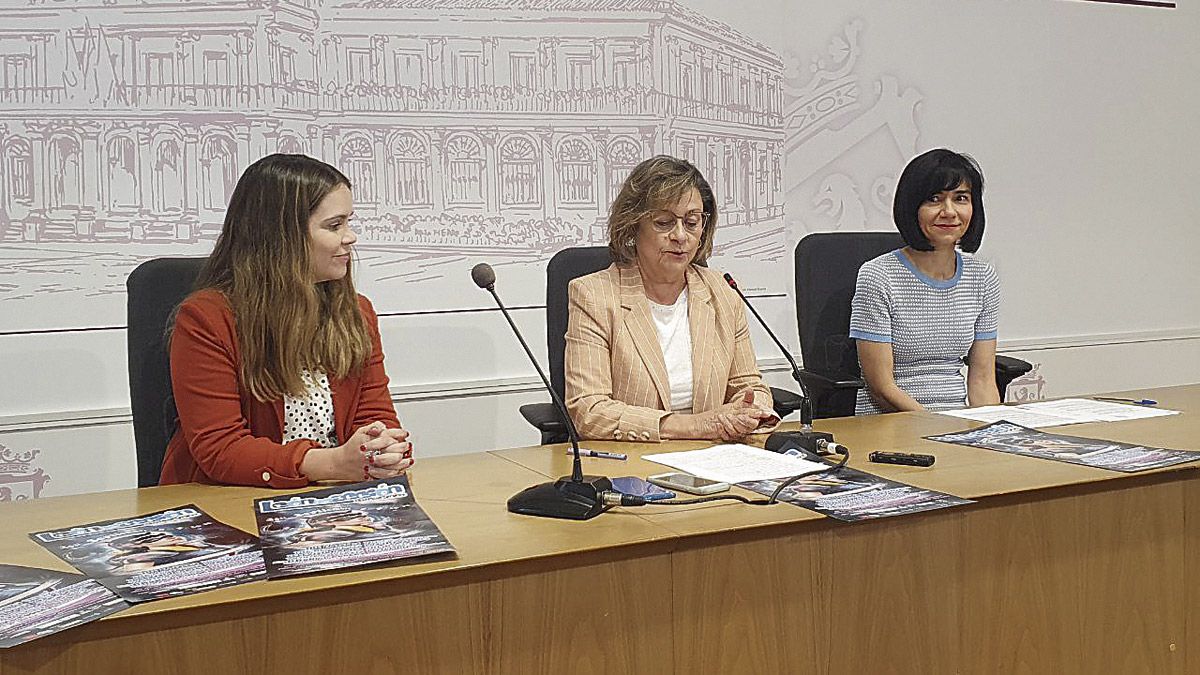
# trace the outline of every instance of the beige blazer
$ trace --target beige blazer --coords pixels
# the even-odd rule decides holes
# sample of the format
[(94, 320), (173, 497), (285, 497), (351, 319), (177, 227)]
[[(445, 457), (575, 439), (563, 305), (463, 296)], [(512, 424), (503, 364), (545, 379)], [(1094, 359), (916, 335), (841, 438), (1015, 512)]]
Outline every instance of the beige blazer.
[[(660, 419), (669, 414), (670, 386), (664, 359), (638, 267), (613, 265), (602, 271), (572, 280), (569, 286), (569, 313), (564, 362), (566, 405), (582, 438), (659, 442)], [(769, 389), (763, 382), (757, 366), (741, 300), (716, 271), (693, 265), (687, 270), (688, 314), (692, 340), (693, 414), (713, 410), (750, 388), (755, 391), (755, 403), (769, 410), (772, 405)]]

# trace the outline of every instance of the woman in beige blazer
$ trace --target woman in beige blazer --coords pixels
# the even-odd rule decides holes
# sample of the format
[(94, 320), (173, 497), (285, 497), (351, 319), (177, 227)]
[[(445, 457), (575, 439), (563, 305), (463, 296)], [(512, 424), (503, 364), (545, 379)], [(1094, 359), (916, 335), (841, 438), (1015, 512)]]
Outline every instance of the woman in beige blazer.
[(762, 382), (749, 336), (744, 308), (719, 273), (704, 266), (711, 251), (717, 215), (712, 189), (697, 169), (687, 161), (660, 155), (637, 165), (623, 185), (609, 216), (609, 248), (615, 264), (600, 272), (575, 279), (569, 286), (569, 313), (565, 356), (566, 404), (579, 433), (585, 438), (648, 441), (671, 439), (714, 439), (733, 441), (777, 424), (768, 387)]

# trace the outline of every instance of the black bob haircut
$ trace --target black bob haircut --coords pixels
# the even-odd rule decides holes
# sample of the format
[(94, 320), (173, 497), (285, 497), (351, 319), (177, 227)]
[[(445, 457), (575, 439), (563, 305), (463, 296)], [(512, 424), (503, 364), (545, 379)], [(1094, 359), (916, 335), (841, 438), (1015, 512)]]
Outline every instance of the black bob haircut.
[(918, 220), (918, 208), (930, 197), (940, 192), (952, 190), (964, 182), (969, 186), (972, 201), (973, 213), (967, 231), (959, 242), (963, 251), (975, 253), (981, 245), (985, 226), (985, 216), (982, 196), (984, 181), (979, 165), (971, 157), (945, 149), (934, 149), (920, 155), (911, 160), (902, 172), (897, 185), (893, 207), (893, 217), (897, 228), (907, 244), (915, 250), (930, 251), (933, 247), (921, 231)]

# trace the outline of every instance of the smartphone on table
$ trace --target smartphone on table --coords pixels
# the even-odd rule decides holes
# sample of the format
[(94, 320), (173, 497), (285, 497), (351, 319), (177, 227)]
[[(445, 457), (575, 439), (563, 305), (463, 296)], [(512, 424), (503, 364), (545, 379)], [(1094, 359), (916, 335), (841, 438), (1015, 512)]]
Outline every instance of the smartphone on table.
[(675, 493), (657, 485), (652, 484), (639, 477), (627, 476), (629, 477), (615, 477), (611, 479), (613, 489), (621, 493), (641, 497), (648, 501), (653, 501), (677, 497)]
[(729, 489), (729, 484), (699, 477), (681, 472), (673, 472), (649, 476), (647, 480), (651, 483), (665, 488), (700, 495), (706, 495), (725, 491)]

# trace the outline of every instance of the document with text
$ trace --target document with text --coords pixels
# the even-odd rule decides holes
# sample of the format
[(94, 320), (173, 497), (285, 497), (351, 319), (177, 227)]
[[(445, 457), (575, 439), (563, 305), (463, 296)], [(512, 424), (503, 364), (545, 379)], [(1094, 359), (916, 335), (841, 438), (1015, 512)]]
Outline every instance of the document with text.
[(730, 483), (736, 483), (788, 477), (819, 469), (827, 468), (827, 465), (742, 444), (722, 444), (703, 449), (646, 455), (642, 459), (668, 466), (702, 478)]
[(938, 411), (942, 414), (984, 422), (1008, 421), (1025, 427), (1036, 428), (1092, 422), (1106, 422), (1142, 419), (1179, 414), (1179, 411), (1143, 406), (1079, 398), (1034, 402), (1018, 405), (999, 405), (944, 411)]

